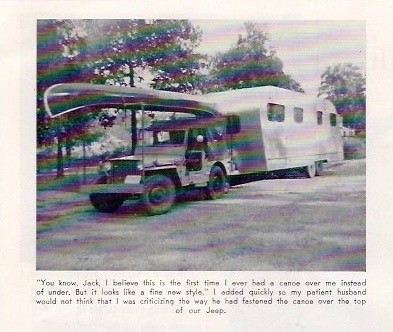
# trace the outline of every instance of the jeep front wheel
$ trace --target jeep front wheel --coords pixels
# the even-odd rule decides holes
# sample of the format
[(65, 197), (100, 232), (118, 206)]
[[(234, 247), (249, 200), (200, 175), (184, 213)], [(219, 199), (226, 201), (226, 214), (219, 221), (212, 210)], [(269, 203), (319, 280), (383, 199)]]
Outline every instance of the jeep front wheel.
[(145, 181), (145, 187), (144, 191), (142, 195), (142, 200), (143, 204), (147, 211), (151, 215), (156, 215), (166, 213), (172, 206), (175, 200), (176, 196), (176, 190), (174, 184), (172, 180), (166, 176), (162, 175), (153, 175), (147, 177)]

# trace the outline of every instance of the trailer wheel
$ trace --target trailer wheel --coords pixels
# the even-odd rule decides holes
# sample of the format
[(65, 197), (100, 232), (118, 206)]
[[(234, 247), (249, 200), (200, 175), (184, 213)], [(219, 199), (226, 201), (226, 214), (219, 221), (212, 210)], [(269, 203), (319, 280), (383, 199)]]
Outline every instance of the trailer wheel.
[(91, 194), (90, 195), (90, 201), (93, 206), (100, 212), (106, 213), (110, 213), (114, 212), (119, 209), (121, 205), (122, 205), (124, 200), (118, 195), (116, 194), (109, 194), (93, 193)]
[(318, 176), (322, 175), (323, 171), (323, 163), (322, 161), (318, 161), (315, 163), (316, 171), (316, 175)]
[(166, 176), (162, 175), (153, 175), (146, 178), (145, 183), (145, 189), (142, 195), (142, 201), (144, 206), (149, 214), (154, 215), (162, 214), (167, 212), (172, 206), (174, 202), (176, 197), (176, 193), (175, 186), (172, 180)]
[(225, 193), (227, 190), (228, 183), (224, 172), (219, 166), (213, 166), (210, 172), (208, 185), (206, 189), (207, 196), (208, 198), (213, 200), (221, 198)]
[(312, 178), (316, 176), (316, 167), (315, 163), (310, 165), (309, 165), (304, 168), (306, 177), (308, 178)]

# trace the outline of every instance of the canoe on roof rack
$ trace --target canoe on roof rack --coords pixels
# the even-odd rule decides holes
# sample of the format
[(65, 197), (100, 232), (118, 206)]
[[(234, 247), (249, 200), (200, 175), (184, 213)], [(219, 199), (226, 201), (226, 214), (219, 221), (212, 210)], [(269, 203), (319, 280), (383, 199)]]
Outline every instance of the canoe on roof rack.
[(80, 111), (84, 109), (101, 109), (105, 107), (139, 109), (142, 104), (145, 109), (191, 113), (200, 116), (215, 116), (218, 114), (213, 107), (200, 96), (192, 95), (181, 93), (138, 88), (121, 86), (98, 85), (86, 83), (63, 83), (52, 86), (46, 90), (44, 97), (45, 108), (48, 114), (53, 118), (58, 117), (71, 112)]

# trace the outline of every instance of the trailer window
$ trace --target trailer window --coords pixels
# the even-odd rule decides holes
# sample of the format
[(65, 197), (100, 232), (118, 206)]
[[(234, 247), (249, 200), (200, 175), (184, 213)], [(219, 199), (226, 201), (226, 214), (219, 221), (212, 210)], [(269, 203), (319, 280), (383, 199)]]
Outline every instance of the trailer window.
[(330, 113), (330, 125), (333, 126), (337, 126), (337, 115), (333, 113)]
[(301, 108), (295, 107), (294, 110), (294, 121), (297, 123), (302, 123), (303, 121), (303, 109)]
[(269, 103), (268, 104), (268, 113), (267, 111), (268, 119), (269, 121), (278, 122), (283, 122), (285, 119), (285, 106), (277, 104)]
[(318, 125), (322, 125), (322, 117), (323, 113), (321, 111), (317, 111), (317, 123)]

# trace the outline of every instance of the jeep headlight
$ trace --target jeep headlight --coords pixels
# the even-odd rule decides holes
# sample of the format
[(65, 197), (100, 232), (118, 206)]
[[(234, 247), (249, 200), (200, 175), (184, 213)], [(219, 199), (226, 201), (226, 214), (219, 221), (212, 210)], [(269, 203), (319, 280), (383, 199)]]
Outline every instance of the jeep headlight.
[(108, 161), (104, 162), (101, 162), (99, 166), (99, 172), (108, 173), (109, 173), (112, 167), (112, 163)]
[(139, 171), (143, 171), (143, 167), (144, 169), (142, 161), (139, 161), (137, 164), (136, 169)]

